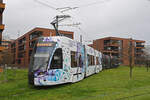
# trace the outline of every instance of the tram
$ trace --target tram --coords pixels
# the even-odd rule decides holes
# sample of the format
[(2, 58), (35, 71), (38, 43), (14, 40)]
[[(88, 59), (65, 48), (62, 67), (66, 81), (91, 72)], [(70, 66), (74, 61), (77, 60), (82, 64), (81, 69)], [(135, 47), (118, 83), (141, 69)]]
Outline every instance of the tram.
[(110, 69), (119, 67), (120, 63), (119, 59), (117, 58), (119, 57), (105, 55), (103, 53), (102, 58), (102, 67), (103, 71), (105, 69)]
[(90, 47), (82, 44), (83, 43), (77, 42), (69, 38), (62, 36), (54, 36), (52, 37), (40, 37), (37, 42), (32, 53), (30, 60), (30, 62), (28, 74), (28, 78), (29, 84), (31, 84), (37, 86), (46, 86), (62, 84), (67, 83), (72, 83), (80, 81), (84, 79), (84, 78), (96, 73), (99, 73), (102, 69), (102, 61), (101, 63), (102, 56), (101, 52), (97, 51)]

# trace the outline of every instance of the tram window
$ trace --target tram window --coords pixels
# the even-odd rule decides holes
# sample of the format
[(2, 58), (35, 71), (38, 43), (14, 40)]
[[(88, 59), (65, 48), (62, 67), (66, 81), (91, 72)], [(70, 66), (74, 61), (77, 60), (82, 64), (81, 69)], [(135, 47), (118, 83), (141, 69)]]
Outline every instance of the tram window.
[(95, 65), (94, 55), (93, 57), (92, 55), (92, 65)]
[(92, 56), (91, 54), (91, 65), (95, 65), (94, 58), (93, 54)]
[(88, 66), (96, 65), (95, 64), (94, 56), (88, 54), (87, 56), (88, 60)]
[(79, 67), (82, 67), (83, 66), (83, 62), (81, 57), (81, 53), (79, 56)]
[(60, 48), (56, 50), (53, 56), (51, 63), (50, 69), (62, 69), (63, 65), (63, 60), (62, 49)]
[(91, 54), (90, 56), (90, 64), (92, 67), (93, 63), (93, 58)]
[(76, 57), (76, 53), (77, 52), (71, 51), (71, 67), (77, 67), (77, 61)]
[(92, 64), (92, 60), (91, 55), (88, 54), (87, 56), (88, 60), (88, 66), (91, 66)]
[(98, 57), (96, 57), (96, 65), (99, 65)]
[(87, 54), (88, 66), (90, 65), (90, 56), (91, 55)]

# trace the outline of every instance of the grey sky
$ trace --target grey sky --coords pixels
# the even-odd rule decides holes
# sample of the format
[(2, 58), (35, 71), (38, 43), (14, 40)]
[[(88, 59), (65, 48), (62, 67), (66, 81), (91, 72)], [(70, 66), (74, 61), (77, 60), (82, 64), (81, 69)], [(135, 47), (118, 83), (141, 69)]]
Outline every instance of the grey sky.
[[(131, 37), (135, 39), (146, 40), (147, 44), (150, 44), (150, 1), (148, 0), (38, 0), (56, 8), (64, 7), (68, 6), (73, 7), (79, 7), (79, 9), (72, 10), (65, 13), (72, 15), (70, 16), (73, 16), (72, 20), (67, 20), (66, 23), (80, 22), (82, 23), (80, 26), (83, 31), (81, 31), (77, 28), (67, 27), (61, 27), (58, 29), (63, 29), (76, 32), (75, 33), (75, 39), (79, 39), (78, 35), (83, 34), (84, 40), (88, 40), (102, 38), (108, 36), (114, 36), (118, 37), (127, 38)], [(3, 35), (8, 35), (12, 38), (16, 38), (18, 32), (22, 35), (34, 28), (36, 27), (53, 28), (50, 24), (50, 23), (53, 19), (59, 12), (53, 9), (38, 3), (33, 0), (6, 0), (4, 1), (6, 4), (6, 8), (4, 12), (4, 19), (5, 29), (3, 33)], [(97, 2), (97, 4), (94, 3)]]

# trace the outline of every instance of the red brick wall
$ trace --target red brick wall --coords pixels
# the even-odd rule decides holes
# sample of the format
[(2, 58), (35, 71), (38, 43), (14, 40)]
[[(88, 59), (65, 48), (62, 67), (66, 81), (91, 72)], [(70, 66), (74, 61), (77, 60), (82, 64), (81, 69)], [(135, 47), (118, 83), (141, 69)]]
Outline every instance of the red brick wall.
[[(111, 37), (107, 37), (105, 38), (94, 40), (93, 45), (90, 46), (94, 48), (94, 49), (98, 49), (97, 50), (102, 52), (103, 54), (104, 50), (104, 40), (122, 40), (123, 44), (122, 42), (122, 52), (121, 52), (123, 55), (121, 59), (122, 59), (123, 63), (123, 65), (129, 65), (129, 44), (130, 40), (128, 39), (123, 38)], [(146, 41), (136, 40), (132, 40), (132, 61), (133, 63), (131, 64), (134, 64), (135, 50), (135, 44), (134, 46), (135, 42), (139, 42), (143, 43)], [(113, 51), (108, 52), (111, 54)]]
[[(29, 54), (30, 50), (34, 49), (32, 47), (31, 49), (29, 45), (30, 43), (31, 42), (37, 39), (38, 38), (31, 39), (30, 41), (30, 34), (36, 31), (42, 31), (42, 33), (43, 31), (42, 36), (46, 36), (44, 37), (49, 36), (55, 36), (56, 34), (55, 35), (55, 30), (42, 28), (36, 28), (32, 30), (20, 37), (18, 39), (11, 43), (11, 44), (15, 42), (16, 45), (15, 50), (16, 48), (15, 57), (15, 64), (18, 64), (19, 67), (20, 65), (20, 67), (24, 67), (28, 68), (29, 64), (30, 57)], [(73, 32), (63, 31), (59, 31), (60, 33), (67, 34), (72, 34), (73, 39), (75, 37), (73, 35), (75, 34)], [(26, 38), (26, 42), (23, 44), (23, 43), (19, 45), (18, 45), (19, 40), (23, 39), (25, 37)], [(18, 48), (20, 46), (22, 46), (20, 45), (25, 45), (26, 49), (24, 50), (19, 51)], [(22, 58), (19, 58), (18, 57), (19, 52), (24, 53), (24, 56)], [(20, 59), (21, 61), (21, 62), (19, 65), (18, 63), (18, 60)], [(13, 48), (9, 48), (12, 50), (13, 50)]]

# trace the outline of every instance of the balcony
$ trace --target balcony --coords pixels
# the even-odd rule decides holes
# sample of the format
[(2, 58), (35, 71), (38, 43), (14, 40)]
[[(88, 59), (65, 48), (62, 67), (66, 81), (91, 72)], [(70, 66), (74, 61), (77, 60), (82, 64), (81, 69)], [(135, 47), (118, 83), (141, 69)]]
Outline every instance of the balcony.
[(16, 44), (15, 43), (11, 43), (11, 48), (15, 48), (16, 46)]
[(138, 50), (137, 49), (136, 54), (144, 54), (144, 51), (140, 50)]
[(109, 46), (105, 46), (103, 50), (109, 52), (119, 52), (119, 50), (120, 52), (119, 47)]
[(18, 45), (21, 46), (19, 45), (24, 45), (26, 42), (26, 38), (25, 37), (19, 40), (18, 41)]
[(1, 24), (0, 26), (0, 30), (4, 30), (5, 25)]
[(118, 47), (120, 45), (117, 43), (108, 43), (103, 46), (114, 46)]
[(144, 48), (144, 45), (136, 45), (137, 48)]
[(101, 52), (106, 53), (119, 53), (119, 50), (113, 50), (103, 49), (103, 51)]
[(7, 49), (5, 47), (1, 46), (0, 47), (0, 51), (4, 51), (2, 50)]
[(18, 47), (18, 51), (20, 52), (25, 51), (26, 47), (26, 45), (22, 45)]
[(5, 4), (4, 3), (0, 3), (0, 8), (4, 8), (3, 9), (5, 8)]
[(34, 31), (34, 32), (30, 34), (30, 40), (37, 38), (41, 36), (42, 36), (43, 32), (41, 31)]
[(104, 40), (104, 46), (110, 46), (114, 47), (112, 46), (116, 47), (120, 46), (119, 43), (120, 45), (120, 41), (118, 40)]

